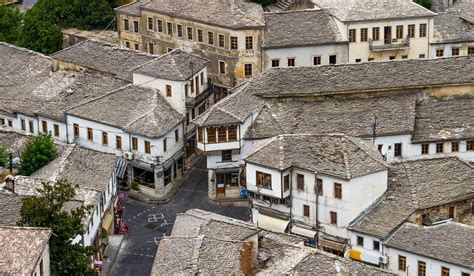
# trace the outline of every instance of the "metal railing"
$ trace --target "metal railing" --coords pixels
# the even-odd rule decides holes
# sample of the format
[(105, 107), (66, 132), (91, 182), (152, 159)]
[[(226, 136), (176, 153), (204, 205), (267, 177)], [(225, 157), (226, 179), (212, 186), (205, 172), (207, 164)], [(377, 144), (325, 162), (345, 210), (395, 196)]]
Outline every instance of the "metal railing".
[(369, 49), (372, 51), (379, 51), (392, 50), (410, 48), (410, 38), (407, 34), (406, 38), (399, 39), (383, 40), (375, 41), (371, 39), (369, 39)]

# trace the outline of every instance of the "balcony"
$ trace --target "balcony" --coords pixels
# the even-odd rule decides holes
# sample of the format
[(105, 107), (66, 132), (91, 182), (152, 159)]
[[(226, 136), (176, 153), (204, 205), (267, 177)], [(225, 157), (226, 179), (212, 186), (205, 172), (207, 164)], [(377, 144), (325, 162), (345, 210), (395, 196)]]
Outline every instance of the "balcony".
[(371, 39), (369, 39), (369, 49), (372, 51), (386, 51), (395, 50), (406, 49), (410, 48), (410, 37), (406, 35), (406, 38), (402, 39), (387, 39), (379, 41), (375, 41)]
[(186, 97), (186, 107), (188, 108), (192, 108), (198, 105), (204, 101), (210, 96), (212, 95), (214, 91), (214, 87), (212, 83), (210, 82), (207, 83), (203, 85), (207, 88), (202, 92), (197, 95), (198, 96), (192, 97)]

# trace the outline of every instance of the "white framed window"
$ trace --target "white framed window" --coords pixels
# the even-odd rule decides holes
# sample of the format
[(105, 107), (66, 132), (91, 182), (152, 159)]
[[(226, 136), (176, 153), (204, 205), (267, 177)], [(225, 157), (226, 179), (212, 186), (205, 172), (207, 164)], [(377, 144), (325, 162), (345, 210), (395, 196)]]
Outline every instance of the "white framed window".
[(219, 68), (218, 67), (219, 71), (219, 74), (224, 75), (226, 75), (226, 67), (227, 65), (225, 61), (219, 60), (218, 64)]
[(147, 17), (147, 30), (150, 31), (154, 31), (154, 21), (152, 17)]

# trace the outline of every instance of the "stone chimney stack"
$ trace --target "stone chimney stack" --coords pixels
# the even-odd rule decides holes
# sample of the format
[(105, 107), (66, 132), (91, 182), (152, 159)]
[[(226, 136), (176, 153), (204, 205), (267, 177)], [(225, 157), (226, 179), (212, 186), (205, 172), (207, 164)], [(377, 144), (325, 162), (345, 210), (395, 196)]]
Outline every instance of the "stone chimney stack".
[(5, 188), (13, 193), (15, 193), (15, 177), (11, 175), (8, 175), (5, 179)]

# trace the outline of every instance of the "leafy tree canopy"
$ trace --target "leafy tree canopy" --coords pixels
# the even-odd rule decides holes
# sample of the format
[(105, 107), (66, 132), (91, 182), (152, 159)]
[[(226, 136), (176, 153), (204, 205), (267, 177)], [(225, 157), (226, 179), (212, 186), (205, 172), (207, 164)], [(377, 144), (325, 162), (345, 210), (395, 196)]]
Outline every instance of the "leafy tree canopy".
[(80, 243), (74, 244), (70, 243), (79, 235), (83, 235), (85, 231), (82, 222), (91, 209), (91, 206), (84, 206), (71, 210), (66, 211), (65, 204), (73, 199), (75, 195), (75, 186), (64, 180), (60, 180), (56, 184), (42, 183), (42, 188), (38, 189), (39, 196), (33, 196), (27, 197), (22, 200), (22, 206), (20, 210), (21, 218), (17, 225), (23, 226), (52, 228), (53, 234), (50, 239), (50, 249), (51, 269), (52, 275), (83, 275), (90, 271), (88, 267), (90, 263), (90, 256), (94, 253), (94, 249), (90, 247), (84, 247)]
[(6, 148), (0, 145), (0, 167), (4, 167), (8, 164), (9, 158), (9, 154)]
[(431, 8), (431, 0), (414, 0), (415, 3), (417, 3), (426, 8), (429, 9)]
[(20, 34), (22, 23), (23, 16), (19, 9), (15, 7), (8, 7), (0, 3), (0, 41), (14, 44), (18, 42), (20, 38)]
[(20, 157), (20, 162), (18, 170), (21, 175), (30, 175), (34, 172), (50, 162), (57, 157), (57, 150), (52, 138), (50, 134), (40, 134), (27, 142), (25, 149), (21, 152)]
[(105, 29), (114, 20), (114, 13), (113, 8), (116, 4), (116, 0), (40, 0), (23, 16), (18, 10), (0, 5), (0, 41), (5, 41), (47, 54), (51, 54), (61, 49), (62, 39), (61, 28), (98, 29)]

